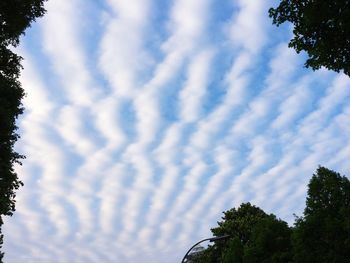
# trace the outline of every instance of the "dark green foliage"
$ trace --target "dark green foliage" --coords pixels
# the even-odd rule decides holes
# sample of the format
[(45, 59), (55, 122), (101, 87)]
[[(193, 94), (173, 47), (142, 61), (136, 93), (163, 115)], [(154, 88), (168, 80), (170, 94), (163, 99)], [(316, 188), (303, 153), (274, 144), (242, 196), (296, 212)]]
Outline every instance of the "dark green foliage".
[(211, 229), (214, 235), (215, 236), (230, 235), (234, 238), (237, 237), (245, 245), (250, 239), (252, 232), (254, 226), (262, 219), (268, 217), (268, 216), (264, 211), (259, 208), (248, 203), (242, 203), (238, 209), (233, 208), (225, 212), (221, 222), (218, 222), (218, 227)]
[(228, 241), (218, 241), (214, 245), (209, 247), (199, 262), (221, 263), (240, 262), (248, 263), (259, 262), (287, 262), (291, 257), (291, 245), (290, 241), (291, 231), (286, 222), (279, 220), (273, 215), (269, 215), (259, 208), (248, 203), (244, 203), (237, 209), (234, 208), (225, 212), (221, 222), (218, 222), (218, 227), (212, 229), (214, 236), (220, 236), (229, 234), (232, 238)]
[[(216, 258), (221, 259), (220, 261), (229, 261), (229, 256), (225, 253), (233, 254), (234, 258), (239, 262), (238, 260), (243, 258), (244, 248), (247, 243), (251, 240), (251, 236), (254, 228), (258, 222), (268, 216), (264, 211), (259, 208), (248, 203), (244, 203), (237, 209), (234, 208), (225, 212), (221, 222), (218, 222), (218, 227), (211, 229), (215, 237), (216, 236), (230, 235), (233, 241), (224, 243), (224, 246), (218, 246), (220, 245), (219, 241), (213, 248), (214, 253)], [(234, 246), (228, 251), (228, 245)]]
[(245, 247), (243, 259), (241, 262), (250, 263), (269, 263), (290, 262), (292, 258), (291, 239), (292, 230), (291, 229), (286, 222), (276, 219), (274, 215), (270, 215), (269, 217), (261, 220), (254, 228), (252, 234), (250, 243)]
[(324, 263), (328, 262), (341, 263), (349, 262), (350, 255), (350, 183), (348, 179), (333, 171), (320, 167), (310, 180), (307, 199), (303, 217), (297, 219), (295, 231), (293, 237), (295, 262), (317, 262)]
[[(24, 30), (29, 27), (31, 22), (35, 21), (35, 18), (43, 15), (45, 11), (43, 7), (44, 0), (2, 0), (0, 3), (0, 249), (3, 243), (3, 236), (1, 233), (1, 227), (3, 223), (2, 216), (11, 216), (15, 210), (15, 192), (22, 184), (14, 170), (14, 164), (18, 162), (24, 157), (14, 151), (13, 147), (19, 136), (16, 132), (17, 128), (16, 124), (16, 120), (23, 111), (21, 101), (24, 95), (24, 91), (18, 79), (20, 74), (22, 58), (11, 51), (9, 47), (18, 45), (20, 36), (24, 34)], [(3, 255), (0, 251), (0, 262), (2, 262)]]
[(268, 13), (273, 20), (273, 24), (279, 25), (287, 21), (292, 23), (294, 26), (293, 32), (295, 37), (289, 43), (289, 47), (294, 48), (297, 52), (306, 51), (309, 57), (304, 65), (315, 70), (323, 66), (331, 70), (338, 72), (344, 69), (344, 73), (350, 77), (350, 1), (346, 0), (304, 0), (300, 1), (292, 0), (282, 0), (277, 8), (271, 8)]
[(222, 254), (221, 259), (223, 263), (240, 262), (242, 262), (244, 252), (244, 248), (241, 241), (236, 237), (237, 238), (232, 238), (228, 244), (227, 248)]
[(30, 26), (31, 23), (35, 21), (36, 18), (44, 15), (45, 11), (43, 5), (45, 0), (2, 0), (0, 3), (0, 44), (6, 46), (11, 45), (15, 46), (19, 44), (19, 38), (24, 32), (26, 28)]

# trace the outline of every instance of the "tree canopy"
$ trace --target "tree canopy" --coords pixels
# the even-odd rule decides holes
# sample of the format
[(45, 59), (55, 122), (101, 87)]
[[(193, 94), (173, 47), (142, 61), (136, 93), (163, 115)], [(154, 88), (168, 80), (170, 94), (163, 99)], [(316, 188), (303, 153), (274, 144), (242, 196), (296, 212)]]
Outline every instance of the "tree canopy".
[(217, 227), (211, 229), (214, 236), (230, 235), (230, 239), (218, 241), (199, 254), (192, 262), (201, 263), (229, 263), (233, 262), (244, 263), (309, 263), (313, 262), (324, 263), (344, 263), (349, 262), (350, 254), (350, 182), (346, 177), (324, 167), (319, 167), (309, 182), (305, 209), (302, 217), (297, 217), (294, 226), (290, 227), (287, 223), (272, 214), (267, 214), (261, 209), (249, 203), (243, 203), (237, 209), (233, 208), (225, 212)]
[(342, 263), (349, 262), (350, 256), (350, 182), (346, 177), (324, 167), (320, 167), (313, 176), (308, 186), (308, 194), (303, 217), (297, 219), (293, 236), (295, 262), (318, 262), (322, 263), (331, 262)]
[(309, 57), (306, 61), (305, 66), (310, 67), (314, 70), (318, 69), (323, 66), (328, 69), (338, 72), (342, 70), (350, 77), (350, 1), (346, 0), (305, 0), (301, 1), (289, 0), (282, 0), (277, 8), (270, 8), (269, 15), (273, 20), (273, 24), (280, 25), (287, 21), (292, 23), (294, 26), (293, 30), (294, 38), (290, 40), (289, 47), (294, 48), (297, 52), (306, 51)]
[[(0, 3), (0, 249), (3, 243), (3, 236), (1, 233), (1, 229), (3, 222), (3, 216), (11, 216), (15, 210), (15, 201), (16, 191), (22, 184), (17, 175), (14, 169), (15, 163), (19, 163), (23, 156), (18, 153), (14, 150), (14, 145), (18, 138), (16, 120), (23, 111), (22, 103), (21, 102), (24, 95), (24, 91), (18, 79), (22, 68), (21, 63), (22, 58), (13, 52), (10, 48), (19, 45), (20, 37), (24, 32), (36, 18), (41, 16), (46, 12), (43, 6), (45, 0), (2, 0)], [(2, 262), (3, 254), (4, 253), (0, 252), (0, 262)]]
[(272, 214), (269, 215), (259, 208), (248, 203), (242, 203), (238, 209), (233, 208), (225, 212), (222, 221), (218, 222), (218, 227), (212, 228), (211, 230), (214, 236), (231, 235), (230, 241), (218, 241), (203, 252), (196, 262), (224, 263), (237, 262), (251, 263), (256, 262), (289, 262), (284, 260), (290, 259), (291, 255), (291, 243), (290, 241), (291, 231), (287, 223), (278, 219)]

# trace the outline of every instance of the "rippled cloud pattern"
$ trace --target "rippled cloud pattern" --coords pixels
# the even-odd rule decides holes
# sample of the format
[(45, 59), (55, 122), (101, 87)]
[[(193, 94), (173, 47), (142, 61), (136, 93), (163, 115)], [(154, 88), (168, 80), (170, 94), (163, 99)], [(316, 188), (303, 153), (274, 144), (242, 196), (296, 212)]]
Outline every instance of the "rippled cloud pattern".
[(193, 243), (210, 235), (210, 228), (215, 226), (223, 211), (249, 201), (293, 224), (293, 212), (300, 215), (304, 206), (307, 182), (319, 164), (347, 175), (350, 171), (350, 78), (322, 69), (316, 72), (303, 68), (305, 54), (297, 54), (287, 46), (293, 31), (288, 25), (277, 28), (272, 26), (266, 10), (278, 2), (237, 0), (232, 1), (194, 0), (98, 0), (94, 1), (72, 0), (49, 0), (46, 5), (47, 14), (28, 30), (18, 51), (24, 57), (21, 81), (27, 93), (24, 103), (26, 111), (19, 121), (21, 138), (17, 146), (18, 151), (28, 156), (23, 165), (17, 168), (20, 177), (26, 185), (18, 191), (16, 214), (5, 221), (5, 261), (11, 263), (64, 262), (71, 263), (114, 262), (177, 263)]

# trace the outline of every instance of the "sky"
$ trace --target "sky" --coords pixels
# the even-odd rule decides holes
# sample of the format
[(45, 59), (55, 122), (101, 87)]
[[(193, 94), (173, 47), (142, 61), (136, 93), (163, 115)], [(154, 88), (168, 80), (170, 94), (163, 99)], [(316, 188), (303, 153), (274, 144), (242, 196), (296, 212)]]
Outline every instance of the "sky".
[(269, 7), (277, 5), (277, 1), (215, 0), (93, 0), (49, 0), (46, 5), (47, 13), (27, 30), (17, 51), (24, 58), (21, 82), (27, 94), (23, 102), (26, 110), (18, 121), (20, 137), (15, 149), (27, 157), (17, 171), (25, 185), (18, 191), (15, 215), (4, 220), (4, 238), (5, 263), (72, 262), (82, 263), (105, 262), (178, 263), (193, 243), (211, 236), (210, 228), (215, 227), (223, 212), (248, 201), (292, 224), (295, 215), (302, 215), (309, 180), (320, 164), (345, 175), (350, 175), (350, 77), (323, 69), (315, 72), (302, 66), (307, 56), (287, 47), (293, 33), (291, 25), (273, 26), (268, 16)]

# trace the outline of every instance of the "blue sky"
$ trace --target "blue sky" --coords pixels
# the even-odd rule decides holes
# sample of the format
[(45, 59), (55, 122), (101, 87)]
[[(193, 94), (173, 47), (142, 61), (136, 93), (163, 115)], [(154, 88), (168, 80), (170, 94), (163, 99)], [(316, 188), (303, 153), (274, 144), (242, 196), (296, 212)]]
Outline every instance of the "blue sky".
[(72, 0), (49, 0), (46, 5), (48, 13), (28, 30), (17, 51), (24, 57), (21, 81), (27, 93), (24, 103), (26, 111), (19, 121), (21, 138), (16, 148), (28, 157), (17, 170), (25, 185), (18, 192), (16, 214), (5, 220), (5, 262), (117, 262), (178, 263), (189, 247), (197, 241), (210, 236), (210, 228), (215, 226), (224, 211), (248, 201), (293, 224), (293, 213), (301, 215), (305, 202), (306, 184), (319, 164), (349, 175), (350, 137), (350, 78), (322, 69), (316, 72), (303, 68), (305, 54), (296, 54), (288, 45), (292, 28), (288, 25), (273, 27), (266, 11), (277, 1), (247, 1), (177, 0), (173, 1), (153, 0), (104, 0), (94, 1)]

